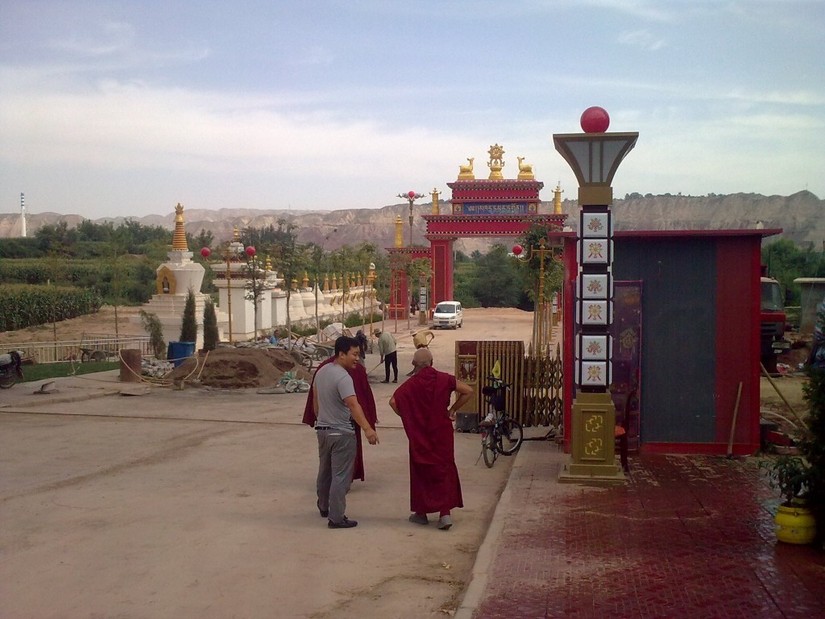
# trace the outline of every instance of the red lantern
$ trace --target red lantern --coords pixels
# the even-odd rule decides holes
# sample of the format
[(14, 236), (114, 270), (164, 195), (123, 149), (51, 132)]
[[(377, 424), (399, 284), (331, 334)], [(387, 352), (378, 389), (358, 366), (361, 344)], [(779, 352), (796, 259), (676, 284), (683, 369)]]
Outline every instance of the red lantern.
[(606, 110), (598, 106), (594, 106), (586, 109), (582, 114), (580, 121), (581, 128), (586, 133), (602, 133), (608, 130), (610, 119)]
[(209, 247), (203, 247), (200, 251), (200, 253), (203, 258), (207, 258), (211, 255), (211, 251)]
[(414, 191), (409, 191), (407, 195), (408, 195), (409, 199), (414, 199), (416, 194)]
[(251, 258), (251, 257), (255, 256), (256, 252), (256, 250), (254, 246), (247, 246), (245, 250), (247, 256)]
[(512, 247), (512, 252), (515, 256), (519, 256), (522, 254), (523, 250), (522, 246), (517, 244)]

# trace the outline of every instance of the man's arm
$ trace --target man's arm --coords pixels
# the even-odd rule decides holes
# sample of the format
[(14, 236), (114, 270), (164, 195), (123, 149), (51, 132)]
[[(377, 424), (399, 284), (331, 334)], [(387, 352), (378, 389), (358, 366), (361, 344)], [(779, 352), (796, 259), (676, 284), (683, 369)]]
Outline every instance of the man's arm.
[(394, 397), (395, 396), (391, 397), (389, 401), (389, 405), (396, 414), (400, 417), (401, 417), (401, 415)]
[(352, 417), (356, 423), (364, 432), (365, 436), (370, 444), (373, 445), (379, 443), (377, 433), (369, 424), (356, 395), (352, 395), (344, 398), (344, 403), (350, 411)]
[(458, 396), (454, 404), (449, 409), (449, 417), (451, 420), (455, 420), (457, 411), (472, 397), (473, 389), (467, 384), (457, 379), (456, 380), (456, 390)]

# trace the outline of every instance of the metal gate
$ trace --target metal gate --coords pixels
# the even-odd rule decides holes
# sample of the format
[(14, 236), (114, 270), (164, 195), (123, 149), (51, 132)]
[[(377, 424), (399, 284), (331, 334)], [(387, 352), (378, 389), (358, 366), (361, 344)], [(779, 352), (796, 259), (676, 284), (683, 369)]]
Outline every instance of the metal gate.
[(520, 341), (457, 341), (455, 345), (455, 357), (456, 377), (474, 387), (474, 397), (462, 408), (462, 412), (473, 412), (480, 415), (485, 408), (481, 391), (484, 385), (488, 384), (492, 369), (498, 360), (501, 370), (501, 380), (511, 385), (506, 397), (507, 412), (525, 426), (547, 426), (560, 427), (562, 419), (562, 366), (560, 345), (556, 346), (555, 354), (551, 355), (549, 346), (535, 353), (529, 349), (525, 355), (524, 342)]

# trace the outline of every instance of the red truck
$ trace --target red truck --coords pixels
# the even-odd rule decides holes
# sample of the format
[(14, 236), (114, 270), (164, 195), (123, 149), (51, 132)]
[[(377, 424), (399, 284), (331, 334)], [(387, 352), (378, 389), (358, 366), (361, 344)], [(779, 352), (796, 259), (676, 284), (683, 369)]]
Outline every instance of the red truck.
[(777, 374), (777, 355), (790, 348), (790, 343), (784, 338), (786, 319), (784, 303), (784, 297), (779, 281), (766, 276), (766, 270), (763, 266), (761, 281), (761, 314), (760, 318), (761, 330), (761, 342), (760, 359), (762, 364), (770, 374)]

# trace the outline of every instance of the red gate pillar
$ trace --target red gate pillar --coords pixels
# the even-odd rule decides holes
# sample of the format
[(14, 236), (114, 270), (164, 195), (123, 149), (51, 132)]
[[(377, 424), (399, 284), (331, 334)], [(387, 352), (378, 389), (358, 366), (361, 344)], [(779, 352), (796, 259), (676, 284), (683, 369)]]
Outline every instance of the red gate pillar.
[(439, 302), (453, 299), (453, 271), (454, 267), (453, 260), (453, 244), (455, 239), (437, 239), (431, 240), (431, 259), (433, 272), (432, 293), (432, 300), (431, 304), (433, 307)]

